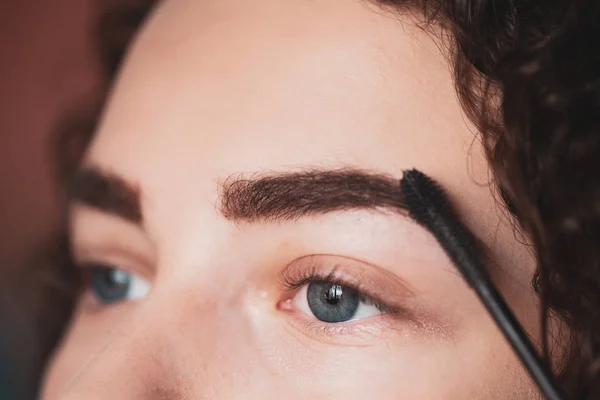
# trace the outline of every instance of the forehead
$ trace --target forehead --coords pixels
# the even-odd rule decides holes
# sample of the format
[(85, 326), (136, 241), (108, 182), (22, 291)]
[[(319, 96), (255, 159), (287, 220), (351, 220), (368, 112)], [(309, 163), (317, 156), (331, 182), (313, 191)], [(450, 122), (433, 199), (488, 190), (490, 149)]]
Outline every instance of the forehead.
[[(436, 178), (450, 193), (470, 228), (490, 247), (517, 258), (509, 226), (500, 226), (499, 213), (488, 185), (488, 166), (458, 103), (450, 68), (432, 35), (417, 26), (415, 17), (406, 12), (391, 14), (366, 1), (346, 0), (290, 1), (260, 0), (199, 1), (171, 0), (162, 4), (142, 31), (127, 60), (88, 155), (88, 162), (107, 168), (142, 186), (148, 217), (160, 231), (192, 220), (205, 222), (214, 219), (219, 180), (233, 175), (315, 168), (321, 169), (355, 167), (400, 177), (404, 169), (415, 167)], [(525, 264), (508, 258), (509, 263)]]
[[(385, 13), (370, 3), (347, 0), (325, 1), (182, 1), (172, 0), (160, 7), (137, 42), (123, 72), (93, 148), (92, 157), (101, 152), (104, 158), (122, 152), (124, 144), (182, 152), (191, 151), (211, 165), (227, 163), (236, 171), (251, 171), (279, 163), (309, 164), (337, 158), (344, 162), (375, 167), (392, 142), (395, 146), (388, 157), (401, 157), (414, 164), (416, 141), (426, 143), (430, 151), (448, 155), (448, 145), (457, 150), (470, 140), (456, 98), (449, 69), (436, 43), (407, 16), (399, 17)], [(236, 154), (230, 151), (233, 145), (260, 150), (261, 154)], [(294, 159), (282, 149), (294, 150)]]

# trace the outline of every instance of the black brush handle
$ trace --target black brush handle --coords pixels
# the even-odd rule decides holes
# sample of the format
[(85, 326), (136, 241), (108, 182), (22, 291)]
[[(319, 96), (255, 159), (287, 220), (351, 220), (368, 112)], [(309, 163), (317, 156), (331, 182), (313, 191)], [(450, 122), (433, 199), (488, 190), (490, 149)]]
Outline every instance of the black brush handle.
[(445, 223), (445, 218), (432, 212), (432, 219), (430, 229), (442, 247), (462, 274), (464, 278), (476, 293), (516, 353), (546, 398), (550, 400), (564, 400), (565, 396), (547, 365), (545, 361), (541, 359), (525, 331), (508, 306), (502, 296), (495, 287), (488, 275), (485, 267), (472, 250), (474, 246), (465, 232), (455, 221)]
[(481, 259), (473, 237), (463, 226), (452, 210), (445, 194), (436, 182), (418, 170), (405, 171), (401, 182), (404, 204), (412, 218), (431, 232), (469, 285), (475, 292), (531, 376), (547, 399), (552, 400), (565, 400), (566, 396), (556, 380), (546, 361), (541, 358), (522, 326), (516, 318), (493, 283)]
[(546, 398), (550, 400), (563, 400), (566, 398), (563, 391), (554, 378), (553, 374), (543, 359), (541, 359), (526, 333), (499, 293), (493, 285), (476, 285), (473, 288), (496, 323), (505, 336), (519, 358)]

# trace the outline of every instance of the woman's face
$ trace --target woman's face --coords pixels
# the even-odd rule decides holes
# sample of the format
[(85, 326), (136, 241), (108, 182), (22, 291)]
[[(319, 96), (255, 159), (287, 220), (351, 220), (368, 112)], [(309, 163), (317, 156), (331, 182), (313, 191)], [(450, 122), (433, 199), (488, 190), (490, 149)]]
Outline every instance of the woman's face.
[(370, 3), (348, 0), (290, 1), (170, 1), (159, 7), (134, 46), (72, 192), (71, 228), (74, 257), (85, 273), (87, 285), (69, 329), (46, 374), (43, 395), (44, 399), (150, 399), (154, 398), (261, 399), (518, 399), (534, 397), (533, 385), (485, 311), (429, 233), (410, 220), (395, 202), (403, 169), (417, 168), (441, 182), (467, 226), (489, 247), (489, 266), (495, 281), (531, 335), (537, 338), (537, 301), (529, 285), (534, 263), (523, 246), (517, 243), (489, 184), (489, 172), (475, 131), (460, 111), (448, 63), (432, 35), (419, 28), (413, 16), (387, 13)]

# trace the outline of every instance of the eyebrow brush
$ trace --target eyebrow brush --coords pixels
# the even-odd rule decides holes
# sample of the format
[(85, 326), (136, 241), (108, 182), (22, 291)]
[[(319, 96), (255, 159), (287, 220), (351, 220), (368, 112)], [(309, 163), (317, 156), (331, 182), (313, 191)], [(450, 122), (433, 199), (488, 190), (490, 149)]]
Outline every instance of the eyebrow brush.
[(435, 181), (416, 169), (404, 171), (400, 184), (404, 205), (413, 219), (432, 233), (465, 280), (475, 292), (531, 376), (547, 399), (552, 400), (564, 400), (565, 396), (546, 362), (538, 354), (523, 328), (516, 318), (495, 286), (478, 254), (475, 240), (468, 230), (461, 224), (451, 208), (445, 193)]

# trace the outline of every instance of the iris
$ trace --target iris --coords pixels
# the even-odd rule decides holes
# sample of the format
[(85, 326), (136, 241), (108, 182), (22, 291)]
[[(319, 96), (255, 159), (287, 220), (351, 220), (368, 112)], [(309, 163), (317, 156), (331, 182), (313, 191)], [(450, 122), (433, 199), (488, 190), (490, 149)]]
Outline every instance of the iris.
[(113, 303), (113, 302), (125, 300), (128, 296), (131, 284), (131, 275), (123, 270), (115, 268), (97, 267), (91, 268), (90, 281), (91, 288), (94, 294), (102, 303), (107, 304)]
[(323, 322), (334, 323), (346, 322), (354, 318), (360, 305), (361, 301), (359, 292), (351, 288), (330, 282), (318, 281), (309, 283), (307, 290), (307, 297), (309, 308), (316, 318)]

